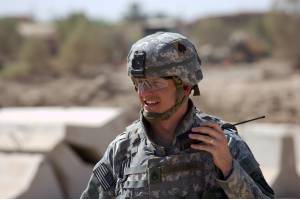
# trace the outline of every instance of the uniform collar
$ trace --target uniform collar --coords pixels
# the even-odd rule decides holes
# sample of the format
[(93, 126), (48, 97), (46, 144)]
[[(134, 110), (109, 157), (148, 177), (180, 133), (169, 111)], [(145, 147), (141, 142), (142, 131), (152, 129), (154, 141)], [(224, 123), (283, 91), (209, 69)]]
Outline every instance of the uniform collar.
[[(196, 109), (191, 99), (189, 99), (188, 102), (188, 109), (182, 120), (179, 123), (175, 130), (175, 136), (173, 144), (175, 144), (176, 140), (177, 137), (185, 133), (191, 129), (194, 121), (194, 117), (196, 113)], [(141, 112), (140, 113), (140, 128), (139, 133), (141, 138), (146, 138), (149, 140), (154, 144), (154, 143), (151, 139), (150, 135), (151, 127), (150, 129), (150, 124), (143, 116)]]

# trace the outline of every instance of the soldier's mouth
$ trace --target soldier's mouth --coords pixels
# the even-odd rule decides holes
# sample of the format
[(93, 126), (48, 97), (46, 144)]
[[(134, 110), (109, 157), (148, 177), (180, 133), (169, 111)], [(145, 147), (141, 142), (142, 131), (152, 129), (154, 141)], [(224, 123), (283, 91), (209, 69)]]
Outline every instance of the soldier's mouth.
[(159, 104), (159, 101), (144, 101), (144, 104), (148, 106), (153, 106)]

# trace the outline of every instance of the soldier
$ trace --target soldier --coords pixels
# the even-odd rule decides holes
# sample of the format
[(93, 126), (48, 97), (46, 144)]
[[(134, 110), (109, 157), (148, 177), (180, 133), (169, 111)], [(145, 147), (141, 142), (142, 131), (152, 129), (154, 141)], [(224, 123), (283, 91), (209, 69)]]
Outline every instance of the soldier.
[(128, 73), (132, 80), (139, 97), (141, 104), (140, 119), (131, 124), (126, 130), (111, 142), (102, 158), (95, 166), (89, 182), (81, 198), (274, 198), (274, 193), (265, 180), (257, 162), (247, 145), (239, 136), (235, 128), (231, 126), (224, 126), (224, 121), (206, 114), (197, 109), (189, 97), (190, 93), (196, 96), (200, 94), (197, 84), (203, 77), (201, 69), (201, 61), (194, 46), (187, 38), (180, 34), (167, 32), (159, 32), (140, 39), (132, 47), (128, 56)]

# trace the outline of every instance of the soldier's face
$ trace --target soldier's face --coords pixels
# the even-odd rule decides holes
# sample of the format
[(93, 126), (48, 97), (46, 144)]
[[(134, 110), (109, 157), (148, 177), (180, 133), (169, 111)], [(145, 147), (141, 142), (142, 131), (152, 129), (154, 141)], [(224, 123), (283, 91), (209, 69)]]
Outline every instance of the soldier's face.
[(134, 81), (140, 101), (145, 111), (150, 112), (152, 112), (161, 113), (166, 111), (175, 105), (176, 99), (176, 87), (174, 82), (172, 79), (154, 78), (148, 78), (146, 79), (135, 79)]

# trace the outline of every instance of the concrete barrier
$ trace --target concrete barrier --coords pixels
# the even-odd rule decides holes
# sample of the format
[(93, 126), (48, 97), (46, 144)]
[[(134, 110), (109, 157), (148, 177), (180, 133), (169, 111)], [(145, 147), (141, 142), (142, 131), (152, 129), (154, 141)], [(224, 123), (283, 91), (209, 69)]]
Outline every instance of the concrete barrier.
[[(33, 157), (37, 155), (41, 156), (43, 160), (51, 166), (52, 174), (47, 173), (57, 183), (50, 183), (56, 185), (60, 190), (59, 195), (46, 191), (44, 196), (39, 196), (40, 192), (32, 192), (31, 186), (41, 186), (49, 184), (48, 178), (42, 179), (46, 170), (41, 170), (33, 175), (33, 181), (24, 175), (25, 183), (23, 194), (14, 190), (8, 190), (3, 197), (6, 198), (14, 197), (19, 198), (79, 198), (92, 172), (92, 167), (94, 163), (100, 159), (106, 148), (113, 138), (119, 134), (124, 128), (122, 113), (120, 109), (107, 108), (103, 109), (97, 108), (20, 108), (0, 109), (0, 152), (8, 157), (14, 153), (21, 155), (30, 153)], [(19, 171), (12, 171), (13, 176), (7, 176), (7, 181), (10, 177), (17, 183), (19, 180), (14, 178)], [(42, 165), (38, 162), (33, 162), (33, 167), (38, 168)], [(9, 173), (10, 169), (6, 168)], [(40, 188), (41, 192), (44, 189)]]
[[(282, 138), (282, 145), (281, 158), (279, 175), (276, 178), (273, 184), (273, 188), (277, 193), (277, 197), (280, 198), (299, 198), (300, 196), (300, 190), (299, 192), (300, 184), (300, 178), (297, 172), (296, 165), (297, 165), (296, 158), (296, 154), (294, 146), (294, 142), (293, 137), (289, 136), (286, 136)], [(299, 162), (298, 165), (299, 167)]]
[(85, 188), (90, 176), (92, 172), (93, 165), (83, 162), (80, 157), (78, 157), (75, 153), (69, 146), (64, 143), (60, 143), (51, 151), (45, 154), (46, 158), (52, 163), (54, 169), (61, 188), (63, 192), (65, 198), (70, 198), (74, 199), (79, 198), (82, 192)]
[(52, 165), (47, 161), (43, 155), (39, 155), (12, 153), (9, 154), (5, 153), (0, 153), (0, 198), (62, 198), (64, 197), (61, 188), (58, 186), (60, 185), (55, 175)]
[[(80, 152), (81, 149), (84, 155), (93, 159), (94, 161), (99, 159), (109, 143), (126, 127), (124, 120), (124, 114), (122, 110), (117, 108), (79, 108), (46, 107), (42, 108), (5, 108), (0, 110), (0, 138), (6, 142), (0, 144), (0, 150), (42, 151), (46, 151), (61, 140), (65, 141)], [(44, 140), (46, 136), (48, 140)]]

